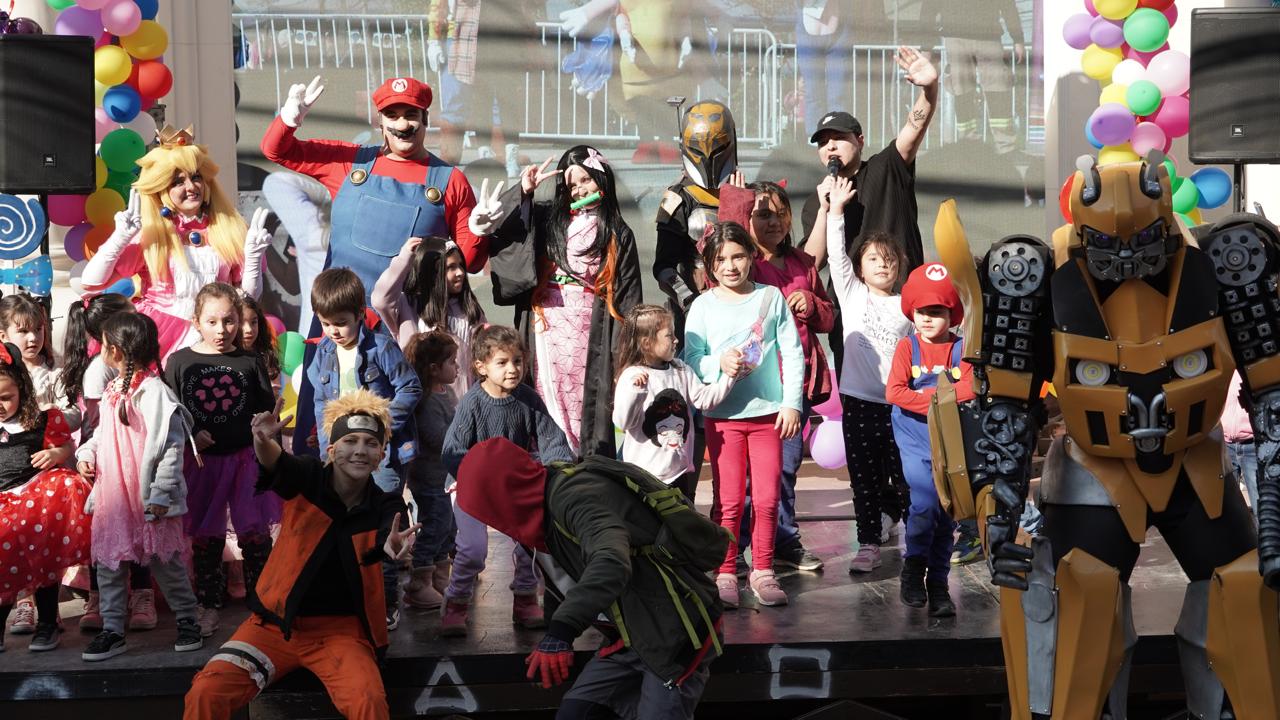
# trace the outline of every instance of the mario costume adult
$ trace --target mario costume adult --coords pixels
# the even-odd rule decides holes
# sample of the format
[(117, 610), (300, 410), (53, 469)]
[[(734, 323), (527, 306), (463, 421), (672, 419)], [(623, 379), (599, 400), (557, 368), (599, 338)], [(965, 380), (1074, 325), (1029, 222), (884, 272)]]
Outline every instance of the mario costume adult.
[(397, 495), (383, 492), (371, 480), (390, 435), (389, 402), (365, 390), (357, 390), (329, 403), (324, 413), (330, 443), (326, 464), (314, 457), (287, 455), (274, 439), (284, 424), (279, 419), (280, 405), (253, 418), (254, 447), (261, 467), (259, 491), (272, 490), (285, 500), (280, 536), (249, 601), (253, 613), (195, 677), (185, 700), (185, 719), (229, 718), (271, 683), (301, 666), (320, 679), (338, 711), (346, 718), (381, 720), (390, 717), (377, 661), (388, 645), (381, 562), (401, 560), (412, 544), (419, 524), (400, 529), (406, 506)]
[[(957, 398), (963, 401), (973, 397), (970, 365), (962, 361), (963, 341), (945, 327), (936, 338), (923, 337), (915, 313), (926, 308), (945, 308), (949, 316), (948, 327), (957, 326), (963, 319), (965, 308), (942, 263), (930, 263), (912, 270), (902, 290), (901, 305), (903, 313), (917, 325), (917, 330), (901, 340), (894, 354), (886, 387), (886, 401), (893, 406), (891, 417), (895, 441), (899, 449), (904, 476), (910, 489), (910, 509), (905, 523), (906, 549), (902, 574), (902, 600), (911, 607), (923, 607), (927, 599), (934, 616), (954, 615), (955, 609), (948, 596), (947, 585), (953, 541), (954, 523), (942, 506), (933, 480), (932, 454), (927, 415), (940, 375), (947, 374), (955, 387)], [(938, 316), (931, 311), (922, 314)]]

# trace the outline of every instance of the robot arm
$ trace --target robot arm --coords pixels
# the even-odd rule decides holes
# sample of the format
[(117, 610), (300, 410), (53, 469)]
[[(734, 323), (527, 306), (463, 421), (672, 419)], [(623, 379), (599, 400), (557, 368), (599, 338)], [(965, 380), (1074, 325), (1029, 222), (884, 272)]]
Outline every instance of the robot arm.
[(1219, 281), (1219, 306), (1242, 379), (1243, 402), (1249, 411), (1255, 440), (1258, 473), (1258, 550), (1260, 569), (1265, 585), (1280, 591), (1280, 297), (1277, 292), (1277, 281), (1280, 274), (1280, 233), (1274, 225), (1261, 216), (1241, 213), (1232, 215), (1215, 225), (1199, 238), (1199, 244), (1214, 264)]
[(1033, 549), (1017, 542), (1018, 523), (1028, 494), (1032, 456), (1044, 410), (1038, 391), (1052, 372), (1049, 278), (1053, 268), (1051, 251), (1042, 241), (1026, 236), (1011, 236), (996, 243), (976, 267), (952, 200), (941, 207), (934, 233), (939, 253), (965, 305), (965, 357), (973, 366), (975, 400), (958, 403), (951, 383), (941, 384), (929, 413), (935, 480), (944, 505), (956, 519), (978, 516), (994, 584), (1022, 590), (1027, 588), (1025, 574), (1031, 571)]

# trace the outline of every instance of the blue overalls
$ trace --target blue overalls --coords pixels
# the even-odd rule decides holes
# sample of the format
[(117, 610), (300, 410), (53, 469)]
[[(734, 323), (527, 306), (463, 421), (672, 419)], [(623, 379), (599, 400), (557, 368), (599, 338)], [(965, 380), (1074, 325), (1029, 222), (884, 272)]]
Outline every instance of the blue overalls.
[[(347, 267), (353, 270), (364, 284), (366, 305), (377, 280), (410, 237), (452, 236), (445, 214), (444, 197), (453, 167), (434, 155), (429, 155), (429, 164), (423, 183), (405, 183), (390, 177), (373, 174), (373, 165), (382, 154), (382, 146), (371, 145), (358, 148), (351, 169), (335, 197), (332, 207), (330, 241), (325, 267)], [(307, 435), (316, 422), (313, 416), (313, 389), (304, 377), (297, 403), (297, 432), (294, 437), (294, 453), (316, 454), (316, 450), (306, 446)], [(301, 372), (310, 366), (316, 348), (308, 343)], [(313, 320), (309, 337), (318, 337), (321, 332), (318, 317)], [(388, 332), (380, 325), (380, 332)]]
[[(910, 489), (910, 510), (905, 523), (906, 541), (906, 557), (926, 557), (929, 581), (945, 581), (950, 569), (954, 523), (940, 504), (932, 474), (932, 456), (927, 417), (893, 406), (892, 411), (892, 424), (895, 440), (899, 448), (903, 472)], [(919, 337), (914, 332), (909, 336), (912, 350), (912, 376), (908, 385), (914, 390), (937, 387), (938, 375), (924, 366)], [(954, 381), (959, 379), (963, 340), (955, 340), (952, 344), (947, 371)]]

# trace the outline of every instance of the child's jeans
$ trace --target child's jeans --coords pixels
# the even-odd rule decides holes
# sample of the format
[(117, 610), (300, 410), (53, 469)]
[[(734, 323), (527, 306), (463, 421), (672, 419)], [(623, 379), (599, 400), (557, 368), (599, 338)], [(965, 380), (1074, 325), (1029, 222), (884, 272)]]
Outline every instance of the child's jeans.
[[(448, 599), (468, 600), (472, 597), (477, 576), (485, 568), (488, 551), (489, 527), (469, 515), (455, 504), (453, 509), (457, 532), (455, 540), (456, 550), (450, 582), (445, 594)], [(510, 589), (519, 594), (531, 594), (537, 591), (538, 579), (533, 558), (519, 543), (515, 543), (513, 553), (514, 579)]]
[(413, 567), (418, 568), (430, 566), (447, 557), (448, 553), (453, 550), (456, 527), (452, 505), (447, 493), (442, 486), (432, 483), (409, 482), (409, 487), (413, 500), (417, 507), (417, 521), (423, 525), (416, 538), (413, 550)]
[(782, 455), (782, 442), (775, 426), (776, 414), (761, 417), (736, 420), (729, 420), (706, 417), (706, 439), (712, 465), (714, 496), (711, 519), (729, 530), (733, 539), (729, 545), (720, 573), (734, 573), (738, 551), (736, 542), (741, 524), (748, 471), (751, 475), (755, 513), (751, 524), (753, 569), (770, 570), (772, 566), (777, 527)]

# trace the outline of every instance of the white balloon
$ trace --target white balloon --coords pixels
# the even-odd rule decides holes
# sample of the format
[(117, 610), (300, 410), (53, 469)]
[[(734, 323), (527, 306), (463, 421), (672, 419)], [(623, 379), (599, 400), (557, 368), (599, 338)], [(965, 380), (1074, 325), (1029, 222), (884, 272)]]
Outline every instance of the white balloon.
[(134, 131), (143, 139), (144, 143), (149, 143), (154, 140), (156, 136), (157, 126), (154, 118), (148, 112), (139, 112), (132, 120), (120, 126)]
[(1151, 58), (1148, 64), (1144, 77), (1157, 85), (1160, 89), (1164, 98), (1183, 94), (1189, 89), (1190, 75), (1190, 59), (1186, 54), (1176, 50), (1167, 50)]
[(83, 296), (84, 292), (81, 277), (88, 261), (82, 260), (77, 262), (70, 268), (68, 285), (75, 294)]
[(296, 394), (300, 393), (305, 372), (300, 372), (295, 370), (294, 374), (289, 377), (289, 381)]
[(1112, 73), (1112, 82), (1126, 86), (1131, 85), (1136, 81), (1144, 78), (1146, 69), (1141, 62), (1135, 59), (1126, 59), (1117, 64)]

